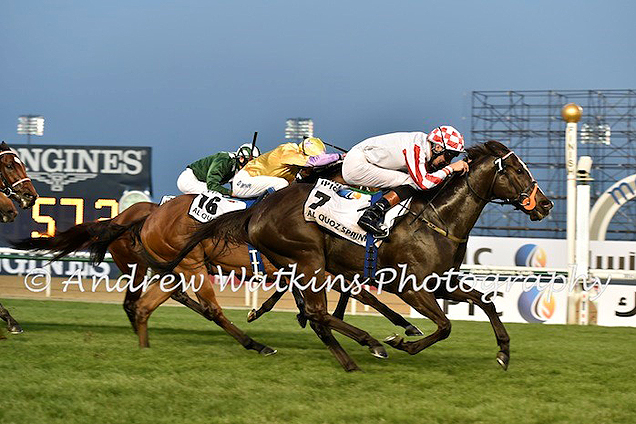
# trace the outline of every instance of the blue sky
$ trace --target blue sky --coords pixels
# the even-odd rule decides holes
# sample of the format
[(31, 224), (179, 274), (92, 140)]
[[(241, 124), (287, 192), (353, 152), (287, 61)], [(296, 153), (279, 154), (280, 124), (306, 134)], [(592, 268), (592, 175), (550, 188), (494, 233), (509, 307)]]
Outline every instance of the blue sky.
[(454, 125), (468, 136), (470, 131), (470, 93), (475, 90), (585, 89), (636, 88), (636, 2), (624, 1), (424, 1), (392, 2), (364, 1), (332, 2), (270, 1), (266, 2), (176, 1), (0, 1), (0, 138), (13, 143), (26, 141), (16, 134), (17, 117), (22, 114), (42, 114), (46, 120), (44, 136), (33, 141), (45, 144), (145, 145), (153, 147), (153, 179), (156, 196), (177, 191), (174, 181), (187, 164), (199, 158), (250, 141), (253, 131), (259, 131), (259, 146), (266, 151), (283, 141), (285, 118), (300, 116), (314, 118), (317, 136), (346, 148), (369, 136), (393, 131), (426, 130), (441, 124)]

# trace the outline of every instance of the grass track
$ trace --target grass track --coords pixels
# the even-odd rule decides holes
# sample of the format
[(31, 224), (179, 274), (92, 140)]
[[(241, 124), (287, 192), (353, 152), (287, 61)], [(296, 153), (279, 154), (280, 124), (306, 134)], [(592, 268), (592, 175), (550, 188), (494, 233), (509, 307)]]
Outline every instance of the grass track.
[[(299, 423), (389, 422), (410, 423), (633, 423), (636, 419), (636, 328), (571, 327), (528, 324), (506, 324), (513, 343), (510, 371), (504, 373), (495, 362), (495, 338), (488, 323), (454, 321), (452, 337), (414, 356), (388, 348), (390, 357), (384, 361), (371, 357), (367, 350), (340, 336), (336, 336), (365, 372), (346, 374), (310, 329), (300, 330), (292, 313), (270, 313), (251, 325), (245, 322), (246, 311), (226, 311), (228, 316), (252, 337), (279, 350), (277, 355), (266, 358), (245, 350), (219, 328), (183, 308), (160, 307), (149, 321), (151, 349), (140, 350), (120, 305), (46, 301), (6, 300), (2, 302), (27, 331), (0, 341), (0, 423), (240, 423), (244, 422)], [(383, 318), (356, 316), (346, 319), (380, 339), (397, 330)], [(426, 333), (434, 329), (429, 321), (414, 320)]]

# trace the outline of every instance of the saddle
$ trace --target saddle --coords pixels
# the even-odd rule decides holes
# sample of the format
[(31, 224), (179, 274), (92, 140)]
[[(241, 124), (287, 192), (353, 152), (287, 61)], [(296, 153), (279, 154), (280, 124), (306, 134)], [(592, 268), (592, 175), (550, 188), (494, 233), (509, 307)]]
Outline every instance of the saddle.
[[(333, 233), (362, 246), (366, 246), (367, 238), (367, 232), (360, 227), (357, 223), (364, 210), (370, 206), (373, 193), (353, 188), (349, 186), (323, 179), (319, 179), (309, 195), (304, 207), (304, 216), (306, 222), (314, 222)], [(397, 218), (406, 212), (411, 199), (410, 198), (403, 201), (388, 211), (384, 222), (387, 228), (391, 229)], [(381, 243), (381, 239), (374, 242), (378, 248)]]
[[(207, 191), (197, 195), (193, 200), (188, 211), (188, 215), (200, 223), (206, 223), (226, 213), (246, 209), (262, 199), (269, 191), (267, 193), (256, 198), (250, 198), (246, 199), (227, 196), (215, 191)], [(177, 197), (170, 194), (162, 197), (160, 204), (161, 205)]]

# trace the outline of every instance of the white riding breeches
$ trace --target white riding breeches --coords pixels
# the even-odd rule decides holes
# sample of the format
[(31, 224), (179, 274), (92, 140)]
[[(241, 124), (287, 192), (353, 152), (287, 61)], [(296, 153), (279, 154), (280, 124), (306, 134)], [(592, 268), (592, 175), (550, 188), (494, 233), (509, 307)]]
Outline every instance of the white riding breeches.
[(396, 170), (382, 168), (369, 162), (361, 149), (353, 149), (347, 153), (343, 162), (342, 169), (342, 175), (345, 181), (351, 185), (378, 188), (392, 188), (407, 184), (416, 187), (413, 182), (408, 173)]
[(289, 185), (288, 181), (280, 177), (264, 176), (251, 176), (246, 170), (240, 170), (234, 177), (232, 184), (232, 196), (242, 198), (248, 198), (257, 197), (266, 192), (270, 187), (277, 191), (288, 186)]
[(199, 181), (196, 177), (193, 172), (191, 168), (186, 168), (179, 176), (177, 180), (177, 186), (180, 191), (185, 194), (199, 194), (208, 191), (206, 182)]

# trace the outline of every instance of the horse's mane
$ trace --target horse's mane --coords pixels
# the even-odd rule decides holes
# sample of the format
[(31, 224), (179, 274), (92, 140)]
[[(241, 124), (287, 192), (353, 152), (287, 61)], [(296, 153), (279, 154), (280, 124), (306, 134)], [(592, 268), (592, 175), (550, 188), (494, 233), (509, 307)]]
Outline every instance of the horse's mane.
[[(491, 140), (474, 145), (466, 149), (466, 154), (468, 159), (474, 162), (481, 158), (494, 156), (501, 157), (510, 151), (508, 147), (498, 141)], [(425, 202), (430, 200), (436, 196), (439, 191), (444, 189), (451, 185), (459, 184), (468, 174), (462, 176), (454, 172), (447, 180), (432, 189), (418, 192), (418, 197)]]
[(497, 141), (491, 140), (472, 146), (466, 149), (466, 152), (469, 159), (474, 160), (484, 156), (503, 156), (511, 150), (508, 147)]

